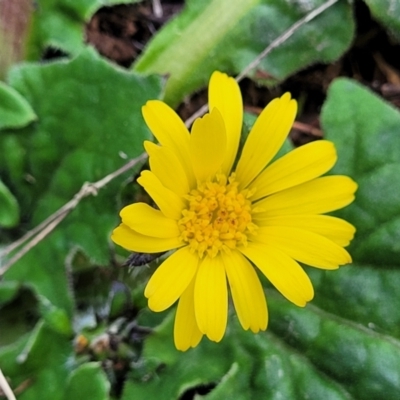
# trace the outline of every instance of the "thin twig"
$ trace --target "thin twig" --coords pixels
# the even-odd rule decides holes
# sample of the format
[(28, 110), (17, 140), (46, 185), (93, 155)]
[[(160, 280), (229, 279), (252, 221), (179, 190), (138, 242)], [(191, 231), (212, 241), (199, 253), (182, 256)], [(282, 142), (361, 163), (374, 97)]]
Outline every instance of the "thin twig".
[(16, 400), (16, 397), (15, 397), (13, 392), (8, 383), (8, 382), (0, 368), (0, 389), (1, 389), (8, 400)]
[[(143, 153), (142, 155), (130, 161), (121, 168), (106, 176), (102, 179), (94, 183), (85, 183), (77, 194), (71, 200), (41, 223), (22, 237), (8, 246), (2, 251), (0, 256), (4, 257), (25, 243), (26, 243), (5, 265), (0, 268), (0, 277), (19, 259), (42, 240), (76, 207), (83, 198), (92, 195), (96, 195), (98, 190), (105, 186), (111, 181), (128, 170), (147, 157), (147, 154)], [(235, 78), (238, 83), (254, 68), (275, 48), (282, 44), (288, 39), (301, 27), (319, 15), (334, 4), (339, 0), (329, 0), (317, 8), (298, 21), (266, 47), (251, 63), (246, 66), (240, 74)], [(193, 123), (195, 119), (203, 115), (208, 109), (208, 105), (205, 104), (184, 122), (188, 127)], [(156, 0), (153, 4), (157, 4)]]
[[(147, 158), (147, 154), (143, 153), (138, 157), (129, 161), (129, 162), (117, 170), (94, 183), (85, 183), (77, 194), (71, 200), (36, 227), (30, 231), (17, 241), (11, 244), (3, 250), (1, 256), (3, 257), (24, 243), (26, 243), (7, 263), (0, 268), (0, 276), (2, 276), (9, 268), (32, 248), (38, 244), (42, 240), (76, 207), (82, 199), (90, 195), (96, 195), (98, 191), (105, 186), (111, 181), (131, 168)], [(29, 241), (32, 237), (34, 238)]]
[[(52, 218), (50, 222), (45, 226), (42, 229), (34, 238), (26, 243), (13, 257), (9, 259), (7, 263), (3, 265), (0, 269), (0, 276), (2, 276), (9, 268), (42, 240), (68, 215), (70, 211), (72, 211), (73, 207), (67, 211), (61, 214), (57, 211), (57, 218)], [(71, 205), (71, 201), (66, 204)]]
[[(260, 54), (239, 73), (235, 79), (239, 82), (253, 69), (258, 66), (261, 61), (274, 49), (282, 44), (287, 40), (301, 27), (312, 20), (319, 15), (328, 8), (335, 4), (339, 0), (330, 0), (320, 6), (295, 23), (287, 30), (270, 43)], [(194, 121), (198, 118), (205, 114), (208, 110), (208, 104), (205, 104), (190, 117), (185, 121), (187, 127), (191, 126)]]

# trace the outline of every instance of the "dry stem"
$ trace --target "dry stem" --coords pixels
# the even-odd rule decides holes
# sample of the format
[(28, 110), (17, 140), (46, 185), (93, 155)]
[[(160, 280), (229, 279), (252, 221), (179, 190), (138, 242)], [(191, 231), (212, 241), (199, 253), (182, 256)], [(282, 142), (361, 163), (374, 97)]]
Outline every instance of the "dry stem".
[(79, 203), (84, 198), (90, 195), (97, 195), (97, 192), (111, 181), (147, 158), (147, 154), (143, 153), (138, 157), (129, 161), (129, 162), (117, 170), (94, 183), (84, 183), (81, 189), (72, 199), (61, 208), (50, 216), (44, 221), (15, 242), (11, 244), (2, 251), (1, 256), (5, 256), (26, 242), (26, 243), (7, 263), (0, 268), (0, 276), (4, 274), (11, 266), (49, 234)]
[(0, 368), (0, 388), (3, 393), (8, 400), (16, 400), (16, 397), (15, 397), (13, 392), (8, 383), (8, 382)]

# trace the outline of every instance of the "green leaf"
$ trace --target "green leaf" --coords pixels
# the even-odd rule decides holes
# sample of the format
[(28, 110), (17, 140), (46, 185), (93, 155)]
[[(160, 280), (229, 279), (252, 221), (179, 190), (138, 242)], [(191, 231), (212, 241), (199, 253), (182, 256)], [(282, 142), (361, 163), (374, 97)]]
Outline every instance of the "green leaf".
[(400, 386), (400, 342), (392, 338), (377, 333), (358, 324), (335, 315), (327, 313), (311, 305), (304, 309), (293, 306), (284, 299), (271, 296), (269, 300), (274, 312), (270, 327), (278, 336), (285, 337), (285, 341), (295, 349), (306, 355), (311, 362), (325, 374), (344, 386), (356, 399), (369, 399), (374, 398), (397, 399)]
[[(14, 135), (12, 147), (22, 150), (4, 154), (0, 164), (0, 169), (9, 174), (26, 219), (32, 215), (30, 226), (35, 226), (70, 200), (80, 189), (85, 182), (94, 182), (113, 172), (143, 152), (143, 140), (151, 137), (141, 115), (141, 106), (149, 99), (158, 98), (160, 89), (159, 79), (155, 77), (143, 78), (116, 67), (101, 59), (93, 50), (89, 49), (70, 62), (61, 61), (43, 65), (25, 65), (11, 71), (9, 82), (33, 104), (39, 117), (38, 124), (24, 129), (24, 134)], [(72, 302), (67, 274), (64, 268), (66, 255), (73, 249), (79, 248), (88, 255), (91, 261), (106, 266), (111, 258), (108, 242), (111, 231), (118, 223), (118, 212), (120, 207), (116, 204), (117, 194), (125, 175), (111, 182), (94, 197), (84, 199), (66, 220), (44, 241), (35, 247), (6, 273), (6, 279), (24, 282), (28, 278), (30, 284), (56, 307), (65, 308), (70, 315)], [(38, 149), (26, 153), (22, 149)], [(10, 140), (5, 134), (4, 141)]]
[(13, 88), (0, 81), (0, 130), (8, 128), (19, 128), (27, 125), (36, 119), (36, 115), (27, 101)]
[[(263, 49), (293, 24), (319, 5), (322, 1), (314, 0), (307, 3), (295, 3), (284, 0), (252, 0), (238, 1), (233, 4), (231, 0), (212, 0), (200, 1), (192, 0), (187, 2), (185, 10), (158, 33), (134, 66), (134, 70), (145, 73), (157, 73), (169, 76), (166, 87), (165, 101), (173, 105), (178, 104), (184, 96), (206, 84), (212, 72), (217, 69), (227, 71), (233, 74), (241, 72)], [(314, 20), (301, 28), (287, 41), (274, 51), (258, 66), (258, 70), (270, 75), (275, 81), (279, 81), (310, 64), (318, 62), (329, 62), (337, 59), (350, 45), (354, 30), (351, 7), (346, 1), (340, 1)]]
[(109, 399), (108, 393), (110, 388), (109, 382), (99, 363), (91, 362), (82, 365), (75, 370), (70, 376), (68, 384), (63, 399), (67, 400), (76, 399), (107, 400)]
[(73, 350), (70, 339), (58, 334), (41, 320), (29, 335), (21, 338), (11, 345), (0, 349), (0, 367), (5, 375), (9, 380), (10, 386), (14, 389), (18, 387), (25, 387), (18, 396), (18, 400), (62, 400), (77, 399), (108, 400), (110, 384), (99, 363), (89, 362), (74, 369), (75, 365)]
[(398, 1), (384, 0), (364, 0), (370, 9), (372, 15), (381, 23), (383, 28), (387, 29), (399, 42), (400, 40), (400, 4)]
[(72, 368), (71, 360), (72, 354), (72, 346), (69, 340), (55, 332), (42, 322), (39, 322), (32, 333), (28, 336), (23, 337), (11, 345), (0, 349), (0, 367), (5, 375), (10, 379), (10, 387), (15, 388), (21, 385), (26, 388), (18, 396), (18, 400), (60, 400), (64, 399), (64, 391), (69, 373)]
[(72, 324), (66, 311), (60, 308), (55, 307), (50, 301), (42, 296), (39, 296), (40, 302), (40, 311), (44, 321), (53, 329), (58, 333), (63, 334), (67, 336), (72, 334)]
[(15, 297), (18, 292), (20, 285), (16, 282), (0, 282), (0, 305), (2, 305), (10, 301)]
[(322, 123), (327, 138), (335, 142), (340, 157), (332, 173), (341, 173), (351, 176), (359, 185), (355, 202), (340, 213), (357, 227), (357, 233), (350, 249), (355, 261), (370, 264), (388, 266), (398, 265), (400, 253), (400, 173), (400, 112), (359, 84), (346, 79), (339, 79), (330, 88), (328, 98), (323, 108)]
[(19, 209), (18, 202), (8, 188), (4, 184), (0, 179), (0, 226), (8, 228), (15, 226), (19, 221)]
[(347, 266), (334, 273), (324, 273), (320, 271), (310, 269), (309, 273), (317, 292), (313, 303), (321, 306), (327, 311), (352, 321), (356, 321), (375, 331), (400, 338), (400, 314), (398, 306), (400, 299), (400, 270), (391, 268), (376, 268), (376, 266), (363, 264)]
[(78, 1), (72, 0), (41, 0), (38, 4), (34, 14), (29, 42), (28, 53), (29, 59), (34, 60), (38, 60), (46, 48), (51, 46), (72, 55), (76, 55), (85, 48), (84, 28), (86, 23), (97, 9), (104, 6), (110, 6), (116, 4), (123, 4), (132, 3), (132, 0), (82, 0)]
[(136, 370), (126, 385), (123, 400), (131, 398), (136, 394), (140, 398), (153, 398), (160, 390), (166, 400), (179, 398), (185, 391), (207, 389), (211, 392), (203, 397), (209, 399), (232, 398), (234, 392), (239, 399), (257, 398), (280, 399), (367, 399), (374, 398), (397, 399), (400, 379), (400, 342), (390, 337), (383, 335), (354, 322), (324, 311), (320, 308), (310, 305), (303, 309), (292, 305), (275, 292), (268, 295), (271, 318), (268, 332), (255, 335), (242, 330), (235, 317), (229, 319), (230, 326), (224, 339), (218, 345), (205, 340), (196, 348), (180, 354), (173, 346), (172, 339), (173, 320), (170, 315), (153, 333), (146, 342), (144, 359), (149, 360), (143, 370)]
[(201, 391), (207, 388), (210, 393), (205, 395), (204, 399), (242, 399), (257, 398), (280, 399), (316, 399), (344, 400), (349, 398), (345, 390), (322, 374), (305, 358), (280, 341), (281, 340), (270, 333), (262, 333), (255, 335), (242, 329), (235, 318), (231, 318), (229, 328), (224, 339), (218, 344), (203, 340), (197, 348), (181, 354), (176, 350), (172, 342), (173, 319), (169, 316), (153, 333), (148, 339), (144, 351), (144, 359), (149, 360), (145, 368), (136, 371), (126, 385), (122, 400), (134, 398), (156, 398), (158, 393), (163, 393), (163, 400), (177, 399), (190, 389)]

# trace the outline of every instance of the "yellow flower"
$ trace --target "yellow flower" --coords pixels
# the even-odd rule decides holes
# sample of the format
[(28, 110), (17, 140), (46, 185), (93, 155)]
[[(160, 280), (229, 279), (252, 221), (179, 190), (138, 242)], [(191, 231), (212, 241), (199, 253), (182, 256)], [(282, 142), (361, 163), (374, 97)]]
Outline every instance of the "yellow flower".
[(228, 310), (228, 284), (239, 321), (245, 330), (251, 329), (254, 333), (267, 328), (268, 316), (265, 295), (254, 265), (289, 300), (299, 306), (305, 306), (313, 297), (313, 286), (299, 262), (318, 268), (333, 269), (351, 262), (351, 257), (345, 249), (354, 235), (355, 227), (341, 219), (321, 214), (342, 208), (352, 202), (358, 185), (347, 176), (320, 176), (332, 168), (338, 158), (333, 143), (323, 140), (310, 143), (294, 150), (267, 166), (283, 144), (292, 126), (297, 110), (297, 104), (288, 93), (270, 102), (257, 119), (247, 139), (237, 164), (236, 160), (242, 126), (243, 110), (241, 93), (235, 80), (220, 72), (213, 72), (209, 87), (209, 113), (195, 121), (190, 134), (182, 121), (171, 108), (161, 101), (149, 101), (143, 108), (144, 119), (160, 145), (145, 141), (145, 148), (149, 156), (150, 170), (143, 171), (138, 181), (155, 201), (158, 210), (143, 203), (133, 204), (121, 209), (122, 224), (113, 231), (112, 240), (130, 251), (150, 253), (175, 250), (157, 269), (147, 284), (145, 291), (149, 308), (157, 312), (165, 310), (179, 300), (175, 317), (174, 338), (176, 347), (181, 351), (196, 346), (204, 334), (212, 341), (220, 342), (226, 330)]

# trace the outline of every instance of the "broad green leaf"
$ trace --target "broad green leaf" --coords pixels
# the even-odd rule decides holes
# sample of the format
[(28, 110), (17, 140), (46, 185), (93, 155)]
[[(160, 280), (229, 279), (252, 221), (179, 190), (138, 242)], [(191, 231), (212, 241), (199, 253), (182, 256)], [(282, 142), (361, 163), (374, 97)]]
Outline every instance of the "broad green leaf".
[(399, 42), (400, 40), (400, 2), (396, 1), (386, 0), (364, 0), (370, 9), (372, 15), (381, 23), (383, 28), (387, 29)]
[(38, 60), (46, 48), (51, 47), (61, 50), (71, 55), (76, 55), (85, 48), (84, 30), (85, 24), (95, 12), (100, 7), (118, 4), (132, 3), (132, 0), (82, 0), (78, 1), (72, 0), (41, 0), (38, 4), (33, 14), (33, 19), (28, 49), (28, 58), (32, 60)]
[(7, 228), (15, 226), (19, 221), (19, 209), (18, 202), (8, 188), (4, 184), (0, 179), (0, 225)]
[[(206, 84), (212, 72), (217, 69), (227, 71), (232, 74), (239, 73), (269, 44), (293, 24), (321, 4), (321, 0), (315, 0), (305, 3), (299, 2), (295, 3), (284, 0), (209, 0), (203, 1), (189, 0), (183, 12), (158, 33), (134, 66), (135, 71), (146, 73), (156, 73), (168, 75), (165, 98), (168, 103), (176, 105), (188, 94)], [(316, 62), (329, 62), (337, 59), (349, 46), (353, 37), (354, 25), (350, 4), (341, 0), (313, 21), (304, 26), (291, 38), (274, 51), (258, 66), (258, 70), (270, 76), (275, 81), (279, 81), (302, 68)]]
[(64, 400), (79, 399), (102, 400), (108, 400), (109, 398), (108, 394), (110, 386), (110, 384), (106, 376), (99, 363), (90, 362), (82, 365), (75, 370), (70, 376), (68, 384), (63, 398)]
[(36, 119), (36, 115), (27, 101), (13, 88), (0, 81), (0, 130), (8, 128), (19, 128), (25, 126)]
[[(61, 61), (43, 65), (25, 65), (11, 71), (10, 84), (26, 97), (37, 112), (39, 122), (17, 135), (5, 134), (0, 137), (15, 152), (7, 152), (0, 162), (0, 169), (10, 176), (26, 219), (32, 215), (30, 226), (35, 226), (61, 207), (77, 193), (85, 182), (94, 182), (113, 172), (125, 164), (129, 159), (137, 156), (143, 152), (142, 142), (150, 136), (141, 114), (141, 106), (149, 99), (157, 98), (160, 90), (159, 79), (155, 77), (143, 78), (113, 66), (99, 57), (93, 50), (88, 49), (72, 61)], [(43, 242), (38, 245), (8, 271), (6, 279), (24, 282), (27, 278), (30, 284), (56, 307), (65, 308), (70, 314), (72, 305), (67, 273), (64, 267), (66, 255), (73, 249), (80, 248), (92, 261), (101, 265), (107, 265), (111, 256), (108, 243), (111, 230), (119, 223), (118, 212), (120, 207), (116, 203), (118, 189), (126, 175), (111, 182), (95, 196), (84, 199), (66, 220)], [(22, 149), (33, 149), (26, 153)], [(25, 177), (30, 177), (29, 184)]]
[(207, 388), (211, 392), (203, 397), (209, 399), (234, 398), (244, 399), (264, 397), (270, 399), (365, 399), (376, 398), (397, 399), (400, 382), (400, 342), (394, 338), (378, 333), (351, 320), (322, 310), (314, 305), (309, 305), (305, 308), (299, 308), (292, 305), (272, 290), (268, 297), (271, 317), (270, 325), (266, 333), (253, 334), (242, 330), (234, 317), (230, 318), (230, 326), (224, 339), (218, 344), (204, 340), (197, 348), (181, 354), (174, 349), (172, 341), (172, 319), (170, 315), (153, 333), (146, 342), (144, 360), (149, 360), (143, 369), (134, 371), (126, 385), (123, 400), (131, 398), (136, 394), (141, 398), (152, 398), (161, 390), (166, 399), (176, 399), (188, 390)]
[(356, 321), (375, 331), (400, 339), (400, 314), (398, 306), (400, 302), (400, 269), (388, 268), (377, 268), (371, 264), (356, 264), (344, 267), (334, 273), (323, 273), (309, 270), (312, 281), (318, 290), (313, 303), (319, 305), (330, 312), (352, 321)]
[(400, 247), (400, 145), (400, 112), (357, 83), (344, 79), (337, 79), (330, 89), (328, 99), (323, 108), (322, 122), (326, 138), (334, 141), (337, 147), (339, 160), (333, 171), (343, 173), (352, 177), (359, 185), (355, 203), (340, 213), (357, 227), (357, 233), (351, 247), (351, 253), (355, 261), (375, 265), (381, 265), (387, 267), (399, 265)]
[(270, 332), (256, 335), (242, 330), (235, 317), (230, 319), (230, 326), (224, 339), (218, 345), (204, 339), (197, 348), (184, 353), (176, 351), (172, 342), (172, 318), (168, 317), (147, 340), (144, 352), (144, 359), (149, 361), (145, 368), (136, 371), (126, 385), (123, 400), (134, 398), (155, 398), (161, 391), (165, 400), (175, 400), (189, 390), (209, 388), (210, 393), (203, 395), (205, 399), (244, 399), (256, 398), (279, 399), (319, 399), (342, 400), (349, 399), (346, 390), (320, 372), (303, 356), (293, 350)]
[(394, 400), (398, 398), (400, 383), (400, 342), (391, 337), (385, 336), (352, 321), (343, 319), (339, 316), (327, 313), (311, 305), (304, 309), (295, 307), (282, 298), (278, 299), (271, 295), (270, 302), (274, 317), (271, 321), (270, 329), (280, 337), (284, 337), (286, 342), (296, 350), (302, 352), (319, 370), (344, 387), (356, 399), (386, 398)]

